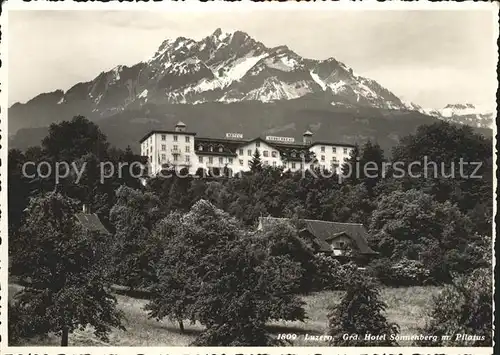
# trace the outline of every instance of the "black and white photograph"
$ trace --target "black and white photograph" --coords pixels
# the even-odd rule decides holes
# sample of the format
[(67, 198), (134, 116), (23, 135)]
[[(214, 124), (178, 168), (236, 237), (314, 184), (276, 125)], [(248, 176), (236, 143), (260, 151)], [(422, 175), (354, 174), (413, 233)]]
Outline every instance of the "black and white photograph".
[(76, 347), (92, 353), (92, 347), (314, 347), (344, 349), (379, 347), (471, 349), (470, 354), (492, 354), (493, 339), (494, 244), (496, 205), (496, 121), (498, 4), (486, 3), (434, 8), (408, 4), (394, 8), (348, 8), (339, 4), (269, 3), (264, 6), (244, 1), (230, 6), (176, 6), (174, 10), (90, 6), (60, 9), (5, 6), (2, 12), (1, 75), (1, 281), (1, 353), (22, 354), (31, 348)]

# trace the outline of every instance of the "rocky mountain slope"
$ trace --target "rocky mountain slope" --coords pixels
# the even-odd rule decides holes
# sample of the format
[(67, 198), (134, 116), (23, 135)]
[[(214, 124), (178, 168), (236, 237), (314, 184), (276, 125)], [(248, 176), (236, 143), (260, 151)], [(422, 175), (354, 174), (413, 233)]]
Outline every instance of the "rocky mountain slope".
[[(189, 121), (191, 117), (184, 114), (197, 112), (198, 117), (193, 121), (196, 126), (204, 126), (196, 121), (209, 120), (213, 110), (231, 112), (216, 129), (222, 132), (237, 130), (238, 126), (251, 126), (245, 134), (259, 134), (265, 131), (266, 127), (259, 127), (255, 122), (262, 120), (271, 125), (267, 128), (280, 130), (282, 120), (287, 121), (286, 125), (304, 126), (307, 117), (299, 117), (298, 112), (322, 111), (321, 121), (311, 123), (328, 127), (340, 113), (366, 120), (382, 117), (423, 117), (432, 116), (443, 119), (443, 115), (425, 111), (417, 105), (403, 102), (395, 95), (373, 80), (355, 74), (351, 68), (333, 58), (318, 60), (303, 58), (285, 46), (269, 48), (242, 32), (224, 33), (218, 28), (214, 33), (198, 41), (183, 37), (165, 40), (150, 59), (130, 67), (120, 65), (107, 72), (103, 72), (89, 82), (78, 83), (66, 91), (61, 90), (41, 94), (24, 104), (18, 103), (9, 108), (9, 130), (12, 146), (24, 147), (33, 144), (38, 144), (37, 139), (51, 123), (61, 121), (80, 114), (98, 122), (101, 127), (111, 126), (110, 122), (116, 122), (116, 117), (129, 117), (119, 125), (125, 125), (136, 119), (142, 122), (141, 129), (135, 128), (136, 135), (152, 127), (165, 128), (166, 122), (180, 116)], [(376, 133), (368, 132), (358, 134), (364, 138), (383, 134), (397, 136), (401, 133), (382, 132)], [(254, 113), (245, 118), (251, 122), (240, 122), (247, 115), (241, 113), (250, 107)], [(284, 119), (281, 115), (293, 116), (295, 121)], [(139, 137), (134, 136), (128, 144), (134, 144)], [(134, 112), (138, 117), (132, 119), (127, 112)], [(117, 131), (128, 131), (127, 127), (120, 126)], [(151, 121), (150, 112), (154, 112), (157, 116)], [(356, 134), (348, 131), (346, 139)], [(333, 129), (326, 138), (336, 134)]]
[(496, 116), (493, 110), (476, 106), (470, 103), (466, 103), (464, 104), (449, 104), (441, 109), (424, 109), (417, 105), (413, 104), (413, 109), (422, 113), (428, 115), (450, 122), (460, 124), (468, 125), (473, 127), (486, 128), (493, 128)]
[(320, 92), (332, 105), (349, 106), (365, 106), (389, 109), (408, 109), (398, 97), (372, 80), (356, 75), (350, 68), (334, 59), (314, 60), (303, 58), (285, 46), (269, 48), (242, 32), (224, 33), (218, 28), (214, 33), (198, 41), (182, 37), (172, 40), (165, 40), (150, 59), (130, 67), (120, 65), (108, 72), (103, 72), (91, 81), (77, 84), (66, 91), (59, 90), (42, 94), (24, 104), (16, 103), (8, 110), (11, 118), (9, 131), (14, 134), (19, 128), (45, 126), (59, 117), (66, 117), (78, 113), (94, 118), (107, 117), (129, 108), (138, 108), (146, 103), (157, 104), (197, 104), (207, 102), (272, 101), (293, 99)]

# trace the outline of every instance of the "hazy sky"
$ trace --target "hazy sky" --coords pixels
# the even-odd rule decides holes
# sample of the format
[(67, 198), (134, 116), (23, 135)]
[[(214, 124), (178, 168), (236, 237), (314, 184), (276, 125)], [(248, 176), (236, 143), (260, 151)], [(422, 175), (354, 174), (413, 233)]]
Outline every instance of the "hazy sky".
[(219, 27), (225, 31), (242, 30), (267, 46), (286, 45), (297, 53), (308, 58), (325, 59), (332, 56), (352, 68), (355, 73), (374, 79), (400, 97), (426, 107), (439, 108), (449, 103), (466, 102), (488, 106), (494, 106), (496, 86), (496, 32), (491, 11), (299, 11), (295, 10), (279, 11), (266, 10), (250, 12), (191, 12), (63, 11), (9, 11), (8, 39), (9, 43), (9, 104), (19, 101), (24, 102), (40, 93), (60, 89), (66, 90), (79, 81), (87, 81), (119, 64), (132, 65), (151, 56), (164, 39), (182, 36), (198, 40), (210, 34)]

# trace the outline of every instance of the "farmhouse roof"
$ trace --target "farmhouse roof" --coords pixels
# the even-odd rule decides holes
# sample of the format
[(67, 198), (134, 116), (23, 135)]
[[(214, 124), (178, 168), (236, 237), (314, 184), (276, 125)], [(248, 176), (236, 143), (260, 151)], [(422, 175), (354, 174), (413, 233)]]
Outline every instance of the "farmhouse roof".
[(84, 228), (92, 232), (99, 232), (105, 234), (109, 234), (109, 232), (102, 223), (96, 214), (84, 213), (77, 213), (76, 216), (77, 219)]
[[(315, 238), (314, 242), (319, 246), (321, 251), (331, 251), (330, 245), (328, 242), (344, 234), (351, 238), (355, 243), (361, 254), (378, 254), (370, 248), (367, 241), (368, 233), (366, 229), (362, 224), (352, 223), (344, 223), (318, 220), (302, 219), (305, 225), (305, 229)], [(273, 220), (290, 220), (286, 218), (262, 217), (260, 219), (263, 228), (265, 228), (266, 222)]]

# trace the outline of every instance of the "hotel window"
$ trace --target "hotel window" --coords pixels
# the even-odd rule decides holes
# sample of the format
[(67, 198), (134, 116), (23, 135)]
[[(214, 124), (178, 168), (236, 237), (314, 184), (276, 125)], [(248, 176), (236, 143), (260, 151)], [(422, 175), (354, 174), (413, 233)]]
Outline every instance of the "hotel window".
[(321, 152), (325, 152), (325, 146), (321, 146)]
[(213, 162), (213, 157), (209, 157), (209, 163), (212, 164)]
[(323, 155), (321, 155), (321, 161), (325, 161), (325, 156)]
[(188, 155), (186, 156), (185, 157), (185, 162), (189, 163), (190, 161), (190, 156)]
[(244, 150), (243, 149), (239, 149), (239, 155), (243, 155), (244, 154)]
[(161, 135), (161, 140), (164, 141), (166, 140), (166, 135), (164, 134)]
[(176, 135), (173, 136), (173, 141), (176, 142), (178, 141), (178, 136)]
[(333, 162), (337, 162), (337, 158), (335, 157), (333, 157), (332, 160)]
[(201, 145), (199, 145), (198, 150), (201, 151), (203, 150), (203, 146)]
[(267, 150), (264, 150), (263, 152), (263, 156), (266, 157), (270, 156), (269, 155)]
[(252, 156), (252, 150), (248, 149), (250, 150), (247, 150), (247, 154), (248, 156)]
[(271, 155), (272, 155), (273, 158), (276, 158), (277, 156), (277, 152), (276, 151), (272, 151)]
[(275, 161), (272, 162), (273, 167), (277, 167), (275, 166), (277, 165)]
[(256, 146), (257, 148), (260, 147), (260, 142), (256, 142)]
[(233, 159), (231, 156), (229, 159), (228, 157), (229, 164), (233, 164)]
[(304, 170), (302, 169), (304, 169), (304, 164), (302, 163), (300, 163), (300, 169)]
[(293, 170), (294, 169), (296, 168), (296, 163), (294, 162), (293, 161), (291, 165)]
[(199, 163), (203, 163), (203, 158), (201, 155), (199, 158)]
[(219, 152), (223, 152), (223, 147), (219, 147)]
[(178, 146), (176, 145), (173, 146), (173, 151), (178, 151)]
[(347, 154), (348, 153), (348, 149), (346, 148), (343, 149), (344, 154)]
[(166, 159), (166, 155), (165, 154), (161, 154), (161, 161), (165, 161)]
[(178, 156), (176, 155), (174, 155), (173, 158), (174, 161), (177, 161), (178, 160)]
[(219, 157), (219, 164), (223, 164), (223, 158), (221, 157)]
[(185, 137), (185, 142), (188, 143), (190, 142), (190, 137), (188, 136)]
[(166, 146), (167, 145), (163, 144), (160, 146), (162, 147), (161, 150), (165, 151), (166, 150)]
[(211, 145), (209, 148), (210, 152), (213, 152), (213, 148)]
[(190, 146), (186, 146), (185, 148), (185, 152), (188, 153), (190, 152)]
[(336, 153), (336, 147), (332, 147), (332, 152), (335, 153)]
[(243, 159), (240, 159), (239, 162), (242, 167), (244, 163)]

